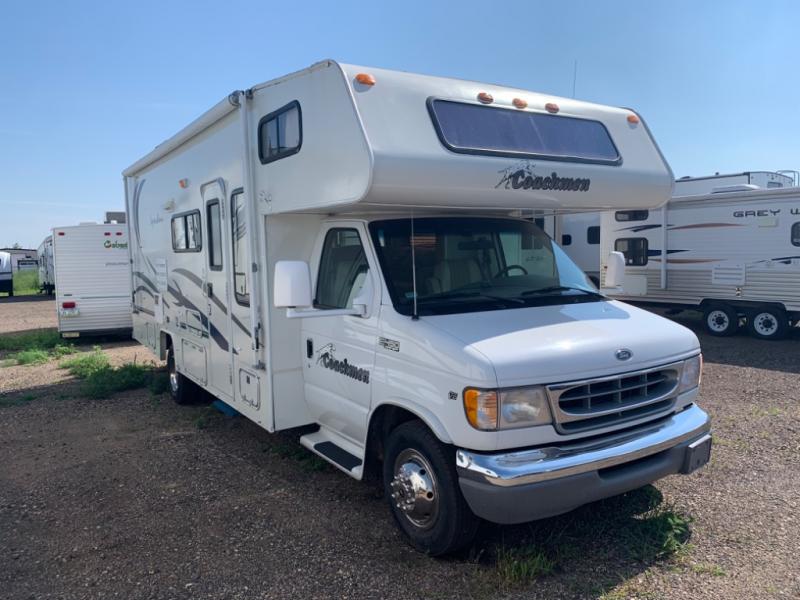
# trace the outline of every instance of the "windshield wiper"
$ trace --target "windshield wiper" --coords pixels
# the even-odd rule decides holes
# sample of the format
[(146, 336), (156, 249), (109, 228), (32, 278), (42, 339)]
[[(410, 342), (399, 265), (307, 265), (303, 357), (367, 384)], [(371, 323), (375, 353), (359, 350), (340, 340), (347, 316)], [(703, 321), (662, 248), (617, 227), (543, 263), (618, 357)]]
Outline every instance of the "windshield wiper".
[(556, 285), (558, 286), (550, 286), (538, 289), (524, 291), (521, 295), (524, 296), (547, 294), (563, 291), (577, 291), (589, 295), (597, 297), (603, 297), (603, 295), (597, 292), (577, 287)]
[(516, 298), (498, 296), (479, 292), (454, 291), (452, 292), (446, 292), (435, 296), (417, 299), (421, 302), (444, 300), (470, 298), (482, 298), (501, 302), (507, 304), (522, 305), (526, 303), (523, 300)]

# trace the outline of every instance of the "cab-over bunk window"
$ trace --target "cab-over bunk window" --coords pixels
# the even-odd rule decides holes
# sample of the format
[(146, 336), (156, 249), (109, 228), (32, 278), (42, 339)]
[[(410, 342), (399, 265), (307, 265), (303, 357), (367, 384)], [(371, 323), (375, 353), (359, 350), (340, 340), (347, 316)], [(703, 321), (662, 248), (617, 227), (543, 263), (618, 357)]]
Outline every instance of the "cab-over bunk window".
[(202, 248), (200, 216), (200, 210), (194, 210), (189, 212), (180, 214), (173, 216), (171, 220), (172, 238), (172, 247), (175, 252), (199, 252)]
[(258, 143), (260, 163), (265, 164), (296, 154), (300, 150), (302, 143), (302, 118), (300, 105), (298, 101), (294, 101), (263, 117), (260, 121), (258, 127)]

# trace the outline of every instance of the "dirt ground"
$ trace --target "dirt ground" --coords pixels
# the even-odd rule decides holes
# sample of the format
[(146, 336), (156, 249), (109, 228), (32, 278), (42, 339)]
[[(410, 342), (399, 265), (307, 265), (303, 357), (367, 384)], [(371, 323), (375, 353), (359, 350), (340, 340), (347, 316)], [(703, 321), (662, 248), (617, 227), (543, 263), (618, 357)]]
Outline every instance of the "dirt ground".
[[(700, 404), (713, 415), (715, 439), (712, 463), (693, 475), (672, 477), (618, 499), (596, 503), (560, 517), (516, 527), (483, 526), (473, 547), (456, 557), (435, 560), (411, 550), (394, 527), (384, 500), (371, 488), (311, 459), (297, 446), (295, 433), (270, 435), (245, 419), (223, 416), (206, 406), (179, 407), (145, 390), (126, 392), (104, 401), (81, 398), (80, 387), (56, 363), (0, 368), (0, 599), (57, 598), (515, 598), (800, 598), (800, 573), (795, 566), (800, 547), (800, 337), (796, 331), (790, 340), (769, 343), (740, 336), (723, 340), (700, 335), (706, 361)], [(691, 518), (688, 544), (666, 556), (633, 554), (629, 551), (647, 508), (658, 505)], [(498, 548), (522, 550), (534, 544), (554, 560), (552, 572), (527, 583), (515, 583), (499, 570)], [(0, 333), (53, 325), (53, 302), (0, 302)], [(115, 363), (150, 359), (148, 352), (130, 340), (103, 345)], [(696, 319), (680, 321), (698, 331)]]

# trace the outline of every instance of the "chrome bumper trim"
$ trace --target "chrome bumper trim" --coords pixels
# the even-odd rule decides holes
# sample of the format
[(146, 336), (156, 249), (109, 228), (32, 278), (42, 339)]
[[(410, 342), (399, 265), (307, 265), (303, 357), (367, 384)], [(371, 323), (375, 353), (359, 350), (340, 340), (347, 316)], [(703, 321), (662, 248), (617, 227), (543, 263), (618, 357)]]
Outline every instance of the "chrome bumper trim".
[(609, 435), (597, 440), (497, 454), (484, 454), (462, 449), (456, 451), (456, 463), (459, 476), (490, 483), (502, 487), (515, 486), (555, 479), (611, 467), (655, 454), (707, 433), (710, 429), (710, 420), (707, 414), (695, 404), (655, 424), (650, 423), (615, 435)]

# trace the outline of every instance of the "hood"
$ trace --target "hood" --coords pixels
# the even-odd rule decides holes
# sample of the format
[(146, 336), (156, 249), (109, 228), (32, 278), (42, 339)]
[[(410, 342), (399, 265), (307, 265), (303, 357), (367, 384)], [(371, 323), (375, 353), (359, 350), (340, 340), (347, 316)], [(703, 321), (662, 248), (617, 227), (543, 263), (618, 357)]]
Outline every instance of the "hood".
[[(486, 312), (433, 316), (426, 320), (485, 356), (494, 366), (500, 387), (538, 383), (552, 383), (614, 374), (664, 364), (691, 356), (699, 351), (699, 342), (692, 331), (665, 318), (617, 301), (603, 301)], [(630, 350), (632, 356), (627, 360), (620, 360), (615, 356), (620, 349)]]

